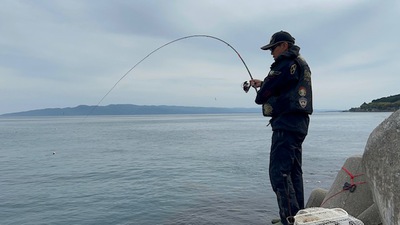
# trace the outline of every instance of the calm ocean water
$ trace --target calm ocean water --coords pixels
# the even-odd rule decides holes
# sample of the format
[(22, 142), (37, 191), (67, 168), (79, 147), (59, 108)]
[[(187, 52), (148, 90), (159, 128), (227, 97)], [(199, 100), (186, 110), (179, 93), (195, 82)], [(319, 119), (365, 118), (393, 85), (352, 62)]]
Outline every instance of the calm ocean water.
[[(185, 115), (129, 116), (55, 117), (0, 118), (0, 224), (12, 225), (63, 224), (241, 224), (269, 224), (270, 219), (278, 216), (276, 200), (269, 183), (268, 168), (271, 128), (266, 126), (267, 120), (258, 114), (230, 114), (226, 115)], [(325, 112), (312, 114), (309, 134), (303, 146), (303, 164), (306, 198), (315, 187), (329, 188), (345, 160), (350, 156), (363, 153), (368, 136), (376, 126), (388, 117), (391, 113), (355, 113)]]

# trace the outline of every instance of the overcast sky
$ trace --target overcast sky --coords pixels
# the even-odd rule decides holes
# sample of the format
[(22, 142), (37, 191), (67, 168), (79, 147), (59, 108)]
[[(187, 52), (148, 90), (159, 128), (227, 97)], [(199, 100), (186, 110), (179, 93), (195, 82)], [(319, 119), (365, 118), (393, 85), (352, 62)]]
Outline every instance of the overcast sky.
[[(269, 51), (263, 51), (259, 48), (268, 43), (271, 35), (277, 31), (286, 30), (296, 38), (296, 44), (301, 47), (301, 53), (311, 66), (315, 109), (348, 109), (377, 98), (400, 93), (400, 25), (400, 1), (393, 0), (377, 1), (337, 0), (333, 1), (315, 0), (242, 0), (125, 0), (0, 0), (0, 114), (34, 109), (72, 107), (79, 105), (96, 105), (100, 100), (128, 70), (153, 50), (172, 40), (189, 35), (204, 34), (218, 37), (232, 45), (241, 55), (255, 78), (264, 79), (273, 60)], [(222, 42), (207, 38), (190, 38), (168, 45), (149, 57), (127, 75), (99, 105), (118, 104), (201, 106), (224, 107), (257, 107), (254, 102), (255, 90), (245, 93), (241, 90), (241, 83), (249, 79), (249, 75), (235, 52)]]

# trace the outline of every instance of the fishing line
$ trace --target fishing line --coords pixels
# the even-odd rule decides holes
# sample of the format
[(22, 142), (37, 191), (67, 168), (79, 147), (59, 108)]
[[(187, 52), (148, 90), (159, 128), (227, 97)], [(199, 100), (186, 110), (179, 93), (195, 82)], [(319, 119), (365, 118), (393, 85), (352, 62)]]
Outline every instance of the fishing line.
[[(246, 69), (251, 79), (253, 79), (252, 75), (248, 67), (243, 59), (237, 50), (231, 45), (227, 42), (217, 37), (209, 35), (203, 35), (199, 34), (201, 35), (192, 35), (179, 38), (162, 45), (151, 52), (138, 62), (123, 75), (112, 87), (100, 100), (92, 109), (87, 116), (90, 115), (113, 90), (119, 83), (122, 80), (134, 69), (140, 64), (154, 53), (163, 48), (175, 42), (180, 41), (185, 39), (202, 37), (205, 38), (210, 38), (221, 42), (225, 44), (229, 47), (235, 52), (242, 62)], [(246, 93), (250, 87), (247, 81), (246, 80), (243, 84), (243, 89), (244, 89)]]

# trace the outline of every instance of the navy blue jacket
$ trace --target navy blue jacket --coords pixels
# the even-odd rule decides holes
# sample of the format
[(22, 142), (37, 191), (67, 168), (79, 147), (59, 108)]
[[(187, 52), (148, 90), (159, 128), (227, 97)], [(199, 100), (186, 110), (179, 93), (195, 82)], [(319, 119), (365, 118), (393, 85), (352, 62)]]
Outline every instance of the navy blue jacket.
[(313, 112), (312, 99), (311, 72), (307, 63), (299, 54), (300, 49), (298, 46), (294, 45), (287, 51), (278, 56), (274, 63), (271, 65), (271, 69), (267, 76), (264, 80), (262, 85), (256, 96), (255, 103), (263, 105), (263, 115), (272, 117), (270, 121), (273, 130), (284, 130), (308, 134), (309, 116)]

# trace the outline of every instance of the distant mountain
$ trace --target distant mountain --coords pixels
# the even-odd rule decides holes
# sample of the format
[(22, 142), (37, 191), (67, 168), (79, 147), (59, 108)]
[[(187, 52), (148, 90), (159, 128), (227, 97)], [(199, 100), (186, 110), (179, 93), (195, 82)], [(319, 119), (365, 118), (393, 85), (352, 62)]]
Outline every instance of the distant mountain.
[(356, 108), (352, 108), (348, 111), (353, 112), (393, 112), (400, 109), (400, 94), (396, 95), (390, 96), (389, 97), (385, 97), (373, 100), (369, 103), (363, 103), (360, 107)]
[(197, 107), (175, 106), (163, 106), (165, 105), (157, 106), (135, 105), (129, 104), (113, 104), (115, 105), (101, 106), (93, 106), (81, 105), (76, 107), (70, 108), (52, 108), (33, 110), (21, 112), (9, 113), (0, 116), (76, 116), (99, 115), (144, 115), (167, 114), (211, 114), (234, 113), (250, 113), (261, 112), (261, 109), (257, 108), (228, 108), (206, 107)]

